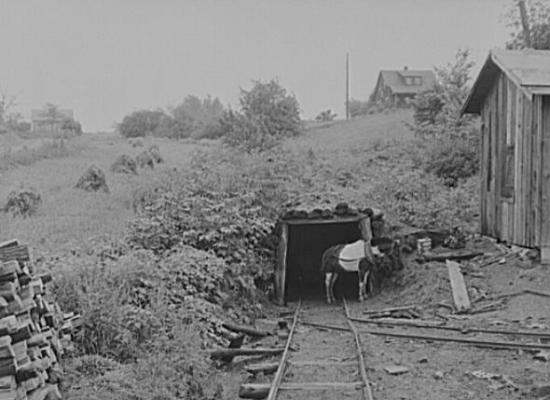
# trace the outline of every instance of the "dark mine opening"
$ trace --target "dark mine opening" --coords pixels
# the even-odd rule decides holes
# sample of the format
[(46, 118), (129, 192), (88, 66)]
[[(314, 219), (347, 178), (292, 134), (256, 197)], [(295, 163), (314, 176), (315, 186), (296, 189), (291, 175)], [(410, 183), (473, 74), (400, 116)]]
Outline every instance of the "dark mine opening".
[[(295, 224), (289, 225), (287, 253), (286, 282), (285, 292), (287, 301), (293, 301), (299, 298), (325, 298), (324, 277), (321, 272), (321, 261), (323, 252), (333, 245), (353, 242), (361, 238), (358, 219), (357, 221), (313, 224)], [(348, 298), (356, 298), (358, 294), (358, 280), (357, 273), (345, 273), (340, 275), (334, 290), (335, 296), (340, 299), (344, 293)]]

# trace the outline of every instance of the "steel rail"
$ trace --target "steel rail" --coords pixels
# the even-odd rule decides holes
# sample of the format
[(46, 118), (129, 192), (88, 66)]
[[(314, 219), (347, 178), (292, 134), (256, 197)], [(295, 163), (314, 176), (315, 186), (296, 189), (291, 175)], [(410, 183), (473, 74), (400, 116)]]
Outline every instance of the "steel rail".
[(366, 368), (361, 346), (360, 337), (358, 332), (351, 319), (345, 298), (343, 298), (343, 305), (347, 323), (354, 337), (358, 358), (360, 372), (363, 383), (362, 392), (362, 397), (367, 400), (373, 400), (372, 390), (366, 373)]
[(286, 367), (290, 346), (295, 329), (301, 309), (302, 301), (300, 299), (294, 314), (293, 320), (281, 359), (273, 380), (266, 400), (275, 400), (279, 389), (281, 385), (281, 383)]

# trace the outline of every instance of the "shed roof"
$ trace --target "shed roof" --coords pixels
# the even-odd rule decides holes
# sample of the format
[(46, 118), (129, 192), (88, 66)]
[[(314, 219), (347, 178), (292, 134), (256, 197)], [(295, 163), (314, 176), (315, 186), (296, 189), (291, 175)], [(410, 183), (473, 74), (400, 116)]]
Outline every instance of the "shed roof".
[(550, 50), (535, 50), (531, 49), (519, 50), (508, 50), (494, 49), (489, 54), (462, 109), (462, 113), (480, 113), (482, 104), (484, 99), (490, 90), (494, 81), (500, 70), (519, 87), (521, 87), (528, 95), (539, 94), (550, 94)]
[[(415, 94), (427, 90), (432, 89), (436, 81), (435, 73), (431, 70), (408, 70), (381, 70), (379, 76), (379, 81), (381, 77), (385, 85), (389, 87), (394, 94)], [(422, 77), (422, 84), (418, 85), (406, 85), (404, 77)]]

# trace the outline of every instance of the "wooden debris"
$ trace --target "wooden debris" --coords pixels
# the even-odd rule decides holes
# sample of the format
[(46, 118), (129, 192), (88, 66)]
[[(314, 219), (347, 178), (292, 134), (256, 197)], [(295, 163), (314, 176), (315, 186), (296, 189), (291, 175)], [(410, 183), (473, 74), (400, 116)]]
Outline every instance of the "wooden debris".
[[(361, 382), (296, 382), (294, 383), (286, 383), (280, 385), (279, 390), (283, 391), (294, 390), (325, 390), (329, 389), (350, 390), (355, 390), (361, 388), (364, 384)], [(245, 383), (240, 386), (239, 393), (239, 397), (251, 399), (263, 399), (267, 397), (272, 385), (268, 383)]]
[(274, 355), (282, 353), (284, 350), (284, 348), (237, 348), (233, 349), (222, 349), (212, 350), (210, 353), (210, 357), (213, 359), (222, 359), (226, 357), (246, 356), (259, 355)]
[(403, 374), (407, 372), (409, 372), (409, 368), (399, 365), (388, 365), (390, 366), (385, 366), (384, 369), (388, 374), (393, 375), (398, 375)]
[(458, 263), (447, 260), (447, 265), (452, 292), (454, 303), (456, 308), (458, 312), (464, 312), (468, 311), (471, 307), (470, 301), (468, 295), (464, 281), (463, 275), (460, 271), (460, 266)]
[(252, 374), (256, 374), (261, 372), (265, 374), (269, 374), (273, 373), (277, 370), (279, 363), (277, 362), (271, 362), (273, 363), (252, 364), (245, 366), (245, 370), (250, 373)]
[(403, 306), (386, 308), (382, 309), (374, 310), (366, 310), (362, 312), (365, 314), (378, 314), (389, 313), (397, 311), (401, 311), (415, 309), (419, 306), (415, 305), (406, 305), (408, 306)]
[(421, 257), (425, 261), (435, 261), (458, 260), (465, 260), (473, 258), (484, 254), (478, 251), (474, 251), (466, 250), (468, 251), (461, 250), (463, 251), (458, 251), (443, 252), (439, 253), (427, 252)]
[(271, 335), (271, 332), (260, 330), (250, 326), (237, 324), (229, 322), (225, 322), (222, 326), (227, 329), (232, 331), (244, 333), (250, 336), (259, 337), (263, 337)]
[(62, 398), (57, 385), (60, 381), (62, 370), (58, 363), (59, 357), (72, 349), (72, 337), (83, 324), (80, 315), (61, 313), (58, 305), (51, 302), (45, 287), (52, 280), (50, 275), (33, 276), (29, 250), (27, 246), (20, 245), (16, 239), (0, 244), (0, 307), (0, 398), (39, 400), (58, 400)]
[(547, 362), (548, 361), (550, 361), (550, 352), (548, 351), (539, 351), (538, 353), (534, 355), (534, 359)]

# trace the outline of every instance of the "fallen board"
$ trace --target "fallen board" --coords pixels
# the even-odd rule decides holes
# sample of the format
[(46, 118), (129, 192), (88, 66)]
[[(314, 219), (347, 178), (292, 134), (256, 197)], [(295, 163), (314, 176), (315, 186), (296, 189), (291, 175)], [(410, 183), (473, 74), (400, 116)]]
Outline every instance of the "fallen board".
[(455, 262), (447, 260), (446, 263), (448, 270), (450, 282), (452, 290), (452, 294), (455, 306), (458, 312), (464, 312), (468, 311), (471, 307), (470, 301), (468, 295), (463, 276), (460, 270), (460, 265)]
[(459, 251), (446, 252), (438, 253), (426, 252), (423, 256), (419, 258), (419, 261), (441, 261), (452, 260), (465, 260), (473, 258), (485, 254), (478, 251), (463, 251), (457, 250)]
[(210, 352), (210, 357), (213, 359), (221, 359), (227, 357), (243, 356), (260, 355), (274, 355), (282, 353), (284, 350), (284, 348), (232, 348), (234, 349), (228, 348), (230, 349), (222, 349), (214, 350)]

